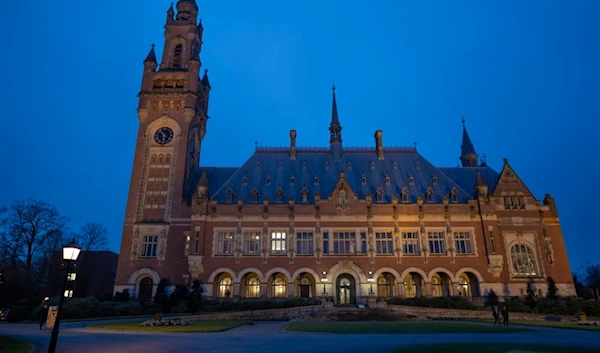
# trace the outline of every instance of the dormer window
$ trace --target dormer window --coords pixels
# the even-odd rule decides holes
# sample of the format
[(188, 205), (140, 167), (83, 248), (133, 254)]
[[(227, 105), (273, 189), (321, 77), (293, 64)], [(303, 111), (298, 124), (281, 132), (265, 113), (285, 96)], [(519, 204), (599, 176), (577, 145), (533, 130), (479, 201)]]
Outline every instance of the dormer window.
[(247, 177), (243, 177), (242, 182), (243, 185), (247, 185), (248, 180)]
[(352, 169), (352, 165), (349, 161), (347, 164), (347, 168), (350, 169)]
[(375, 169), (375, 166), (374, 161), (373, 163), (372, 161), (370, 165), (371, 169)]
[(386, 177), (385, 179), (385, 183), (386, 185), (390, 185), (391, 182), (389, 177)]
[(302, 169), (306, 169), (306, 162), (303, 162), (302, 165)]
[(437, 177), (434, 176), (432, 179), (432, 183), (433, 185), (437, 185), (438, 183)]
[(256, 189), (257, 188), (253, 188), (251, 192), (251, 202), (253, 203), (257, 203), (258, 201), (258, 193)]
[(271, 178), (269, 177), (267, 177), (266, 181), (267, 185), (271, 185)]
[(327, 162), (325, 162), (325, 169), (329, 169), (329, 163)]
[(279, 165), (279, 169), (283, 169), (283, 164), (280, 160)]
[(257, 162), (256, 167), (258, 169), (260, 169), (261, 165), (260, 162)]
[(416, 169), (420, 169), (420, 163), (418, 162), (416, 162), (415, 167)]
[(455, 203), (458, 202), (458, 197), (456, 188), (453, 188), (450, 194), (450, 196), (451, 202)]
[(282, 203), (283, 201), (283, 190), (282, 192), (281, 188), (277, 188), (279, 189), (276, 192), (276, 202), (278, 203)]
[(408, 191), (406, 188), (403, 188), (401, 195), (401, 199), (403, 203), (407, 203), (409, 202)]
[(315, 185), (319, 185), (319, 178), (317, 177), (314, 178), (314, 183)]
[(367, 184), (367, 180), (366, 177), (363, 176), (361, 179), (361, 183), (362, 185), (366, 185)]
[(306, 188), (304, 188), (301, 193), (301, 202), (304, 203), (308, 203), (308, 192)]
[(290, 185), (295, 185), (295, 177), (292, 176), (290, 179)]
[(408, 180), (410, 185), (414, 185), (414, 178), (411, 176), (410, 175)]
[(397, 169), (397, 164), (395, 161), (393, 164), (393, 169)]
[(234, 194), (231, 188), (228, 188), (227, 192), (226, 190), (226, 197), (227, 203), (233, 203), (234, 198)]
[(428, 203), (432, 203), (433, 201), (433, 192), (431, 188), (429, 188), (426, 193), (426, 200)]
[(376, 193), (376, 201), (379, 203), (383, 203), (384, 201), (384, 197), (383, 192), (381, 188), (378, 188), (377, 192)]

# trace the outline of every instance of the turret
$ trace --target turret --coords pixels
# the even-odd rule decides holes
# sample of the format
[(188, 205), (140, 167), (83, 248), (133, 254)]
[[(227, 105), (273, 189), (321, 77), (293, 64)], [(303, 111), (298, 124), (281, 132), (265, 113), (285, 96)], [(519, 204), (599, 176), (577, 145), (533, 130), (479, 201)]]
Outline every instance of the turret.
[(463, 167), (478, 167), (478, 156), (467, 132), (464, 118), (462, 118), (463, 129), (463, 133), (461, 149), (461, 155), (460, 159)]
[(334, 160), (338, 160), (341, 158), (342, 148), (342, 139), (341, 132), (342, 128), (339, 122), (335, 90), (335, 84), (332, 88), (333, 95), (332, 102), (332, 114), (331, 121), (329, 129), (330, 133), (330, 149), (334, 157)]

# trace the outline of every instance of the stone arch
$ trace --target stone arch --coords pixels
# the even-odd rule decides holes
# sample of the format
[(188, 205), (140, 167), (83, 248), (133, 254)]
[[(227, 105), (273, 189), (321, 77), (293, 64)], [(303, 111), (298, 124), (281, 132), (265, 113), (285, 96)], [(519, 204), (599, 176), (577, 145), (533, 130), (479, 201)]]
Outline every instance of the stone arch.
[(246, 268), (238, 272), (237, 276), (233, 276), (232, 278), (234, 279), (235, 283), (240, 283), (241, 281), (243, 276), (249, 273), (255, 273), (259, 278), (261, 282), (262, 283), (266, 277), (263, 274), (259, 269), (253, 267), (251, 268)]
[(476, 269), (469, 267), (464, 267), (462, 268), (461, 268), (455, 272), (455, 279), (459, 279), (457, 278), (462, 274), (466, 272), (470, 272), (474, 275), (475, 275), (480, 285), (481, 284), (485, 282), (483, 277), (481, 275)]
[(452, 282), (456, 282), (457, 280), (454, 273), (447, 269), (442, 267), (437, 267), (431, 270), (426, 278), (428, 282), (431, 282), (434, 275), (439, 272), (447, 274), (450, 278)]
[(166, 126), (170, 127), (174, 131), (174, 136), (181, 137), (181, 127), (179, 123), (175, 119), (171, 118), (168, 114), (163, 114), (161, 117), (154, 120), (148, 125), (145, 131), (145, 137), (152, 137), (155, 131), (161, 127)]
[(273, 274), (278, 272), (286, 276), (287, 282), (290, 283), (292, 277), (288, 271), (284, 269), (279, 267), (276, 267), (271, 269), (264, 274), (264, 279), (263, 277), (264, 282), (267, 282), (270, 276)]
[(421, 269), (414, 267), (409, 267), (402, 272), (400, 277), (401, 279), (402, 284), (404, 280), (409, 273), (413, 272), (417, 273), (425, 280), (429, 278), (427, 274)]
[(331, 267), (327, 274), (328, 281), (334, 284), (338, 276), (343, 273), (347, 273), (351, 274), (355, 278), (357, 289), (361, 286), (358, 284), (367, 282), (367, 278), (363, 270), (357, 265), (353, 261), (343, 260)]
[(315, 281), (318, 281), (321, 277), (317, 272), (310, 268), (304, 267), (294, 271), (294, 272), (291, 277), (290, 281), (292, 282), (296, 282), (297, 278), (300, 274), (305, 272), (310, 274), (314, 277)]
[(232, 280), (235, 280), (236, 279), (235, 272), (228, 268), (227, 268), (221, 267), (223, 268), (219, 268), (213, 271), (209, 277), (207, 283), (212, 283), (214, 282), (216, 277), (221, 274), (223, 273), (227, 273), (231, 276)]
[(374, 273), (373, 278), (377, 279), (379, 276), (385, 272), (388, 272), (392, 274), (395, 278), (398, 284), (402, 282), (402, 278), (398, 272), (394, 269), (389, 267), (384, 267), (382, 268), (381, 268)]
[(151, 268), (147, 267), (142, 267), (131, 274), (127, 283), (132, 284), (137, 286), (138, 282), (145, 277), (150, 277), (156, 285), (160, 282), (160, 277), (158, 273), (158, 272)]

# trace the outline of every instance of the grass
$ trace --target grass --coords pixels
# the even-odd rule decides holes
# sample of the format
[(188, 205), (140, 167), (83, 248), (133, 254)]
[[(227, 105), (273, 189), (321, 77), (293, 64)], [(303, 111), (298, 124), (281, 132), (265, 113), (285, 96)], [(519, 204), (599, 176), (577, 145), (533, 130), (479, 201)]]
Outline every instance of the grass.
[(90, 328), (100, 328), (117, 330), (128, 331), (166, 332), (214, 332), (223, 331), (247, 324), (251, 321), (245, 320), (225, 320), (221, 321), (192, 321), (192, 325), (184, 326), (140, 326), (140, 322), (130, 322), (110, 323), (94, 324), (87, 326)]
[(491, 344), (487, 343), (479, 344), (457, 343), (459, 344), (442, 344), (420, 345), (407, 347), (395, 350), (394, 353), (426, 353), (433, 352), (456, 353), (477, 353), (481, 352), (490, 353), (558, 353), (570, 352), (568, 353), (598, 353), (598, 348), (584, 348), (549, 345), (521, 344)]
[(478, 324), (468, 323), (428, 322), (326, 322), (308, 323), (294, 323), (290, 324), (286, 327), (286, 331), (316, 332), (337, 333), (493, 333), (522, 332), (531, 330), (525, 328), (503, 327), (496, 327)]
[[(522, 325), (542, 327), (549, 327), (554, 328), (569, 329), (589, 331), (600, 331), (600, 326), (593, 326), (579, 325), (575, 322), (563, 321), (545, 321), (523, 320), (511, 320), (510, 323), (512, 325)], [(480, 319), (475, 321), (493, 323), (493, 320), (489, 319)]]
[(0, 336), (0, 347), (4, 347), (0, 351), (3, 353), (30, 353), (33, 349), (33, 345), (28, 342), (4, 336)]

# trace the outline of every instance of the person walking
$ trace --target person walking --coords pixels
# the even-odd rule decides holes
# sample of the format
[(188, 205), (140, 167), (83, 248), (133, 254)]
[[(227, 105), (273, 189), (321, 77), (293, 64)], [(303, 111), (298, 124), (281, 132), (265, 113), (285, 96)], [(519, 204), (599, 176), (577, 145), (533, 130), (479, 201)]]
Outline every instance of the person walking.
[(39, 311), (38, 310), (39, 328), (41, 330), (45, 322), (46, 322), (49, 309), (48, 304), (48, 298), (45, 298)]
[(493, 309), (494, 325), (495, 326), (497, 322), (499, 326), (501, 325), (499, 317), (500, 317), (500, 313), (498, 308), (496, 304)]
[(508, 309), (506, 305), (504, 305), (502, 309), (501, 313), (503, 317), (503, 324), (504, 326), (508, 326), (509, 324), (509, 314)]

